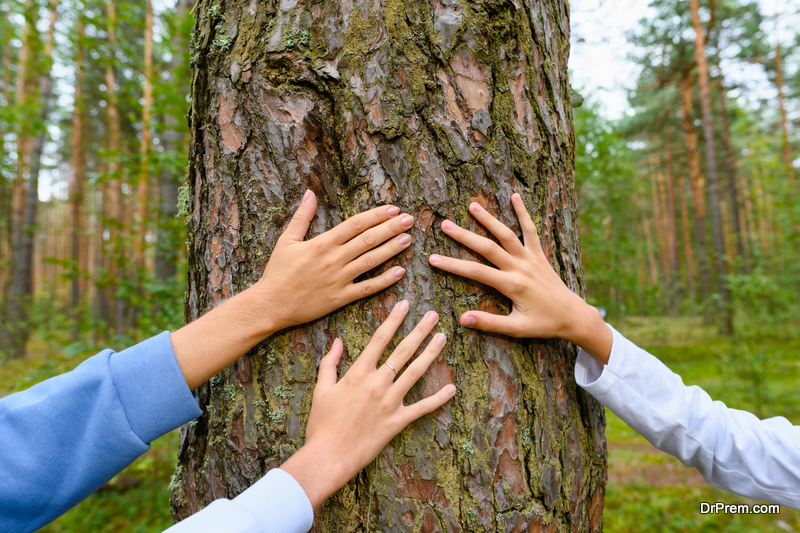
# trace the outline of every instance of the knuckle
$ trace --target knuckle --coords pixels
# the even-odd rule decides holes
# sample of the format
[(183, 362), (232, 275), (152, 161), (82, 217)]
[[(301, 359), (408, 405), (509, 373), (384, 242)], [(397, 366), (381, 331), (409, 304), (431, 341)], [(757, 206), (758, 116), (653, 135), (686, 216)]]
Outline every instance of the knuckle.
[(377, 261), (374, 252), (366, 253), (362, 258), (362, 265), (368, 269), (372, 269), (376, 265)]
[(350, 218), (349, 221), (350, 227), (355, 231), (360, 233), (365, 225), (363, 218), (357, 215)]
[(379, 328), (373, 335), (372, 339), (376, 344), (383, 345), (388, 344), (389, 338), (385, 331)]
[(380, 397), (382, 392), (384, 388), (377, 380), (370, 380), (365, 386), (368, 393), (372, 398)]
[(426, 405), (424, 403), (420, 402), (414, 406), (414, 412), (415, 416), (417, 419), (422, 417), (428, 414), (428, 410)]
[(370, 295), (376, 292), (375, 284), (373, 280), (368, 280), (361, 283), (361, 293), (364, 295)]
[(367, 231), (362, 234), (361, 237), (362, 243), (366, 246), (371, 248), (374, 244), (376, 239), (374, 231)]
[(418, 366), (414, 365), (410, 365), (406, 370), (404, 374), (409, 381), (412, 385), (416, 383), (421, 376), (421, 372)]

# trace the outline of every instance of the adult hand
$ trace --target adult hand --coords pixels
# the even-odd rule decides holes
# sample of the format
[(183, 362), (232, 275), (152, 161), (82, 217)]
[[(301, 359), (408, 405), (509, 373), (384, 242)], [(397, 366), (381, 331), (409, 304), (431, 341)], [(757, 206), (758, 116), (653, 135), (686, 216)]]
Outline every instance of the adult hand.
[(413, 217), (406, 214), (399, 217), (400, 209), (394, 206), (381, 206), (351, 217), (330, 230), (309, 240), (304, 240), (317, 208), (317, 201), (314, 193), (309, 189), (289, 225), (278, 240), (261, 279), (256, 286), (264, 297), (264, 312), (272, 322), (270, 330), (274, 331), (315, 320), (353, 301), (373, 294), (397, 282), (406, 271), (400, 267), (390, 268), (379, 276), (354, 284), (355, 278), (379, 265), (407, 248), (412, 238), (404, 232), (413, 225)]
[(336, 338), (329, 353), (321, 360), (318, 380), (313, 395), (311, 409), (306, 431), (306, 444), (280, 468), (293, 476), (303, 488), (315, 509), (370, 462), (386, 445), (389, 441), (411, 422), (435, 410), (452, 398), (456, 390), (453, 385), (447, 385), (434, 395), (407, 406), (403, 404), (404, 397), (440, 353), (446, 341), (444, 334), (437, 333), (421, 354), (397, 378), (395, 373), (401, 370), (435, 326), (439, 316), (433, 311), (428, 312), (409, 335), (401, 342), (383, 365), (375, 367), (391, 339), (408, 312), (409, 304), (404, 300), (396, 305), (384, 323), (379, 327), (362, 353), (341, 380), (337, 381), (337, 366), (343, 351), (342, 341)]
[(524, 243), (520, 242), (516, 234), (477, 203), (470, 204), (469, 212), (497, 238), (500, 244), (459, 227), (450, 220), (442, 221), (442, 230), (449, 236), (483, 256), (498, 268), (494, 268), (479, 263), (433, 254), (429, 257), (430, 264), (437, 268), (475, 280), (497, 289), (512, 301), (512, 311), (507, 317), (479, 311), (466, 311), (460, 318), (460, 325), (516, 337), (561, 338), (582, 346), (602, 364), (607, 362), (611, 347), (612, 336), (597, 310), (567, 288), (548, 262), (542, 250), (535, 226), (519, 195), (513, 194), (512, 204), (520, 222)]
[(278, 240), (261, 279), (256, 284), (170, 335), (176, 358), (190, 389), (194, 389), (240, 357), (260, 341), (279, 330), (314, 320), (346, 304), (379, 291), (398, 281), (406, 271), (399, 267), (391, 268), (379, 276), (353, 284), (355, 278), (390, 258), (408, 247), (411, 237), (403, 232), (413, 225), (413, 216), (400, 214), (400, 210), (393, 206), (382, 206), (354, 216), (332, 229), (307, 241), (303, 240), (316, 211), (317, 203), (313, 192), (307, 191), (301, 204), (287, 228)]

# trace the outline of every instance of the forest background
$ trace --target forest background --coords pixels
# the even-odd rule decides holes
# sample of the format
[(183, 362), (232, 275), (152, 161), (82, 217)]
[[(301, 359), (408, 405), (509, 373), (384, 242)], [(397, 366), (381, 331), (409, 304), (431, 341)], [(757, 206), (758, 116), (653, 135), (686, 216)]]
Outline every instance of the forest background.
[[(591, 78), (592, 70), (573, 72), (576, 138), (576, 181), (587, 300), (607, 311), (607, 320), (665, 360), (672, 368), (732, 406), (800, 422), (800, 336), (797, 331), (800, 290), (800, 182), (800, 7), (795, 0), (776, 5), (747, 0), (653, 1), (623, 39), (597, 40), (599, 11), (630, 17), (621, 3), (580, 1), (573, 2), (573, 51), (589, 43), (629, 65), (625, 104), (613, 100)], [(123, 348), (160, 331), (182, 326), (186, 273), (184, 214), (189, 213), (186, 180), (190, 67), (194, 52), (192, 1), (157, 3), (120, 0), (0, 0), (0, 396), (71, 368), (103, 347)], [(674, 530), (759, 528), (764, 531), (800, 531), (800, 515), (786, 511), (774, 517), (700, 517), (699, 501), (739, 501), (735, 497), (712, 491), (697, 475), (656, 452), (611, 415), (608, 434), (610, 479), (604, 518), (609, 531), (650, 523)], [(170, 523), (167, 487), (175, 459), (176, 437), (168, 434), (145, 456), (96, 495), (50, 527), (54, 531), (115, 529), (157, 531)], [(211, 45), (222, 52), (232, 44), (222, 33)], [(284, 43), (289, 48), (304, 36), (287, 34)]]

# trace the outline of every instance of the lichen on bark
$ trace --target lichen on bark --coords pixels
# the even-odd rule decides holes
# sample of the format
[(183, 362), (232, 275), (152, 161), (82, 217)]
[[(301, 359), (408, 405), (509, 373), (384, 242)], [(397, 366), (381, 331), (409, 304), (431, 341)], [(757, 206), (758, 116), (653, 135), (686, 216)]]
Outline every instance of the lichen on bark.
[[(199, 1), (194, 32), (190, 172), (189, 263), (186, 320), (193, 319), (257, 281), (277, 239), (307, 187), (321, 200), (309, 236), (318, 234), (362, 210), (389, 202), (416, 216), (412, 245), (393, 261), (408, 271), (402, 282), (372, 298), (358, 301), (313, 323), (279, 332), (199, 389), (203, 417), (182, 429), (179, 465), (173, 480), (173, 512), (181, 519), (220, 497), (234, 497), (301, 447), (319, 360), (337, 335), (345, 343), (344, 373), (395, 302), (408, 297), (413, 306), (398, 339), (431, 307), (440, 313), (440, 328), (451, 341), (408, 398), (412, 402), (453, 381), (459, 391), (451, 403), (407, 427), (373, 462), (316, 512), (315, 531), (587, 531), (600, 529), (606, 469), (603, 409), (577, 387), (572, 376), (576, 349), (562, 341), (519, 340), (467, 330), (458, 325), (458, 315), (470, 308), (507, 313), (510, 303), (492, 288), (429, 268), (427, 257), (432, 253), (480, 259), (444, 236), (438, 227), (445, 217), (484, 235), (465, 208), (476, 200), (518, 232), (509, 197), (521, 193), (540, 230), (543, 250), (571, 289), (583, 292), (574, 194), (574, 140), (566, 66), (569, 40), (568, 7), (565, 1), (499, 0), (481, 2), (401, 0), (241, 2)], [(220, 34), (231, 40), (226, 48), (213, 45)]]

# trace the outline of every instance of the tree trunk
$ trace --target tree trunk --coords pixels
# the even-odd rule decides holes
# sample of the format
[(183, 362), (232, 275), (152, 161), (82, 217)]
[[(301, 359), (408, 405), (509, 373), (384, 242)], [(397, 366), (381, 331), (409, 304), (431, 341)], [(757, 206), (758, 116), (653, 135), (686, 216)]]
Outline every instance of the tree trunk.
[[(36, 235), (39, 202), (38, 195), (38, 187), (42, 153), (47, 133), (46, 129), (52, 91), (52, 81), (51, 72), (54, 32), (57, 15), (57, 0), (50, 0), (49, 24), (44, 43), (44, 51), (38, 74), (37, 87), (38, 103), (38, 116), (35, 121), (36, 133), (32, 147), (26, 191), (24, 195), (25, 201), (23, 216), (17, 236), (12, 247), (12, 264), (5, 304), (5, 327), (0, 329), (0, 349), (10, 358), (22, 358), (25, 354), (25, 346), (30, 335), (29, 308), (33, 296), (34, 250)], [(36, 40), (41, 43), (35, 30)]]
[(784, 77), (783, 73), (781, 48), (778, 42), (775, 47), (775, 63), (776, 85), (777, 87), (783, 150), (782, 154), (787, 173), (788, 180), (791, 185), (795, 187), (794, 178), (794, 168), (787, 126), (787, 119), (784, 88)]
[(196, 10), (190, 161), (189, 274), (185, 319), (192, 320), (259, 279), (271, 249), (307, 187), (315, 191), (320, 201), (312, 236), (375, 204), (392, 203), (416, 216), (411, 248), (392, 262), (408, 269), (404, 281), (376, 297), (357, 302), (308, 325), (283, 331), (264, 342), (198, 390), (204, 415), (182, 430), (179, 464), (173, 482), (173, 513), (180, 519), (218, 498), (235, 496), (301, 447), (318, 363), (335, 335), (344, 338), (347, 361), (352, 361), (394, 302), (408, 297), (414, 305), (401, 335), (428, 309), (435, 308), (442, 318), (440, 328), (453, 340), (409, 396), (417, 399), (452, 379), (462, 394), (445, 407), (411, 425), (389, 444), (375, 461), (324, 504), (316, 516), (314, 531), (587, 531), (600, 530), (606, 472), (603, 408), (576, 386), (572, 376), (576, 349), (561, 341), (524, 341), (464, 330), (453, 317), (472, 307), (503, 312), (510, 302), (485, 286), (429, 268), (428, 254), (470, 255), (438, 230), (443, 217), (479, 231), (466, 209), (471, 200), (480, 202), (512, 227), (519, 228), (509, 203), (512, 192), (521, 193), (540, 228), (544, 252), (570, 288), (582, 293), (574, 182), (574, 140), (567, 73), (569, 33), (567, 3), (494, 3), (486, 10), (424, 2), (344, 4), (327, 0), (308, 5), (255, 3), (220, 11), (211, 0), (201, 0)]
[(725, 158), (727, 174), (727, 183), (730, 202), (730, 209), (732, 225), (732, 231), (736, 246), (736, 252), (737, 256), (742, 258), (742, 265), (746, 271), (750, 271), (750, 265), (749, 258), (745, 253), (745, 237), (740, 218), (740, 205), (736, 184), (736, 164), (732, 147), (730, 141), (730, 135), (729, 120), (726, 101), (726, 91), (721, 79), (718, 82), (720, 108), (720, 112), (722, 123), (722, 140), (725, 153)]
[[(688, 205), (689, 201), (687, 198), (692, 183), (682, 184), (680, 188), (680, 195), (679, 193), (681, 216), (683, 240), (686, 269), (687, 289), (691, 310), (694, 311), (695, 301), (695, 286), (693, 250), (692, 244), (691, 231), (688, 212)], [(679, 173), (684, 175), (684, 172)]]
[(83, 102), (82, 91), (84, 20), (80, 14), (78, 20), (76, 51), (75, 61), (76, 65), (71, 145), (72, 149), (72, 179), (69, 192), (71, 211), (71, 253), (73, 276), (71, 280), (70, 303), (72, 316), (75, 320), (73, 337), (77, 337), (80, 312), (79, 308), (82, 296), (82, 289), (83, 285), (80, 280), (85, 268), (83, 261), (84, 254), (81, 249), (85, 241), (83, 235), (85, 231), (84, 200), (84, 164), (82, 140), (83, 118)]
[(705, 204), (705, 181), (701, 170), (696, 131), (693, 124), (692, 101), (691, 71), (687, 71), (682, 79), (681, 91), (682, 97), (682, 126), (685, 133), (691, 190), (691, 197), (694, 215), (695, 237), (697, 248), (698, 267), (701, 299), (709, 297), (713, 291), (713, 281), (710, 269), (707, 246)]
[(733, 333), (733, 317), (727, 285), (725, 277), (728, 272), (728, 265), (724, 242), (717, 169), (716, 162), (716, 150), (714, 140), (714, 132), (710, 90), (708, 65), (705, 53), (705, 38), (699, 15), (699, 0), (690, 0), (690, 6), (693, 26), (695, 33), (695, 59), (698, 71), (698, 81), (705, 146), (706, 171), (708, 191), (709, 211), (712, 230), (712, 240), (715, 253), (714, 258), (716, 273), (719, 278), (719, 293), (723, 316), (723, 329), (728, 335)]
[(115, 0), (108, 0), (106, 5), (107, 15), (107, 37), (110, 51), (105, 70), (105, 82), (107, 94), (107, 115), (108, 139), (111, 159), (107, 184), (107, 208), (105, 220), (110, 233), (106, 254), (109, 259), (109, 272), (110, 284), (109, 291), (112, 295), (113, 315), (113, 330), (116, 335), (122, 335), (125, 330), (124, 299), (117, 297), (121, 277), (125, 274), (122, 265), (124, 230), (122, 223), (123, 210), (121, 185), (122, 175), (122, 151), (120, 117), (119, 113), (115, 66), (117, 62), (116, 17)]
[(676, 211), (675, 198), (675, 184), (672, 154), (669, 141), (667, 140), (665, 146), (665, 171), (666, 219), (668, 239), (668, 249), (670, 269), (669, 295), (668, 296), (669, 307), (674, 315), (679, 313), (677, 287), (677, 279), (679, 276), (679, 267), (677, 243), (677, 235), (675, 215)]
[(137, 228), (135, 236), (135, 254), (136, 262), (135, 267), (141, 270), (145, 269), (144, 249), (146, 235), (148, 231), (147, 220), (148, 215), (149, 187), (150, 178), (149, 173), (149, 153), (152, 140), (151, 119), (153, 100), (152, 86), (153, 68), (153, 15), (152, 0), (146, 0), (144, 38), (144, 80), (142, 114), (142, 134), (139, 154), (140, 158), (139, 165), (137, 212)]
[[(155, 279), (165, 285), (175, 278), (177, 271), (178, 253), (182, 244), (182, 240), (175, 242), (175, 224), (177, 223), (179, 186), (183, 176), (176, 173), (172, 165), (164, 164), (159, 175), (159, 222), (154, 267)], [(176, 114), (177, 110), (171, 107), (163, 116), (164, 130), (160, 136), (163, 153), (171, 160), (172, 154), (184, 148), (184, 134), (179, 125)], [(189, 47), (183, 34), (173, 35), (172, 57), (167, 67), (170, 77), (168, 82), (176, 97), (182, 97), (184, 93), (178, 87), (183, 85), (183, 80), (177, 80), (177, 72), (182, 61), (189, 59), (178, 51), (188, 51)], [(194, 0), (178, 0), (175, 9), (179, 27), (184, 27), (190, 12), (194, 4)], [(177, 104), (183, 109), (185, 101), (181, 98)]]

